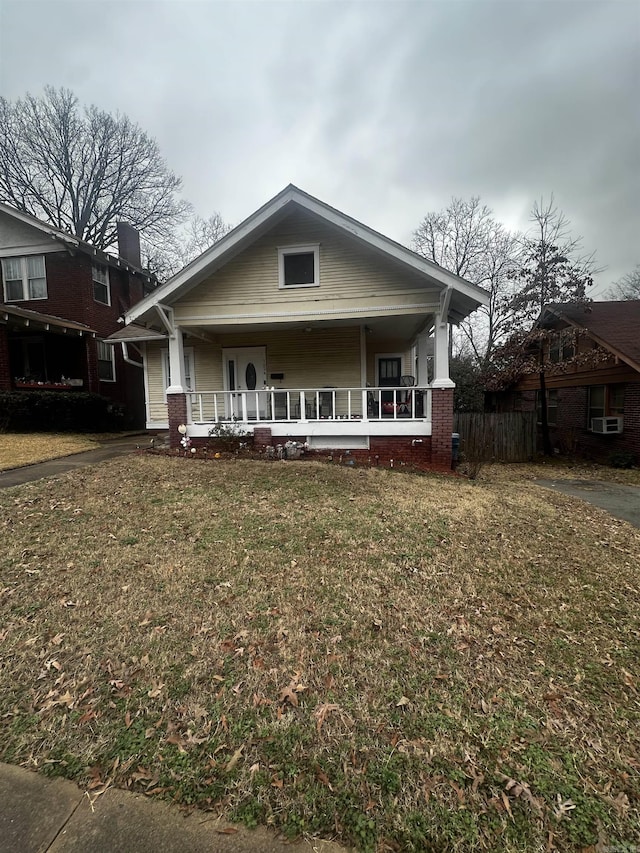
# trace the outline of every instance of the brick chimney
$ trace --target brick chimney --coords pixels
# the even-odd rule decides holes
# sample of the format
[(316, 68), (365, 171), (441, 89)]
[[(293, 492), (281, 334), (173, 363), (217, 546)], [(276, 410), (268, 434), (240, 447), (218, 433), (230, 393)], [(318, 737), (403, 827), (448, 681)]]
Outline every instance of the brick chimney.
[(141, 268), (140, 236), (137, 230), (127, 222), (117, 222), (116, 226), (117, 228), (118, 250), (120, 256), (134, 266)]

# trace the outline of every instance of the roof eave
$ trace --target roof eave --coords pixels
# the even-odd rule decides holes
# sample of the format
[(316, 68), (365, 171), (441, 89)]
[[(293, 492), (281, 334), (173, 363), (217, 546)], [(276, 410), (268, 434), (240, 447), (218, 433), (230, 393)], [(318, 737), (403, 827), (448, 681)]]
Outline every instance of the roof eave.
[(256, 211), (173, 277), (127, 312), (124, 322), (131, 323), (142, 317), (151, 308), (159, 302), (172, 303), (181, 295), (202, 281), (225, 261), (225, 257), (243, 244), (247, 244), (276, 219), (289, 204), (296, 204), (343, 230), (387, 256), (424, 275), (437, 287), (451, 287), (475, 303), (477, 307), (489, 305), (489, 293), (479, 286), (472, 284), (353, 219), (290, 184), (280, 193)]
[(560, 320), (577, 329), (581, 330), (600, 346), (640, 373), (640, 364), (632, 358), (618, 349), (616, 346), (573, 318), (567, 315), (557, 308), (546, 307), (537, 322), (540, 323), (548, 312)]

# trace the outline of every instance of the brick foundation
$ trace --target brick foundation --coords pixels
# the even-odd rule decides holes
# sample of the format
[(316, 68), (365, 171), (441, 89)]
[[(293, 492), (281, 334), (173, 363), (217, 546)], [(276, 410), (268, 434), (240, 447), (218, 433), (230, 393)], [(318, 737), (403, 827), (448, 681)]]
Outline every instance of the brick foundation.
[[(316, 458), (328, 459), (345, 464), (352, 460), (359, 465), (367, 465), (373, 467), (396, 467), (409, 466), (423, 470), (431, 470), (435, 467), (431, 464), (431, 438), (427, 436), (370, 436), (370, 449), (310, 449), (305, 452), (305, 458), (311, 459)], [(254, 434), (254, 449), (263, 450), (268, 446), (284, 445), (289, 441), (301, 443), (301, 436), (283, 436), (271, 437), (269, 429), (255, 429)], [(266, 437), (263, 433), (269, 433), (269, 441)]]
[(177, 428), (179, 425), (187, 423), (187, 399), (184, 393), (167, 394), (167, 403), (169, 423), (169, 446), (173, 449), (178, 448), (182, 437)]

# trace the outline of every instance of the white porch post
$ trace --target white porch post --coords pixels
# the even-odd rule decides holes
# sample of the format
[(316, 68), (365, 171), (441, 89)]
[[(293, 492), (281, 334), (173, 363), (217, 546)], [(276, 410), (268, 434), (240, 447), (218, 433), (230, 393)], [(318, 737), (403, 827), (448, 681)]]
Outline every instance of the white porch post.
[(435, 337), (434, 344), (434, 376), (432, 384), (432, 388), (454, 388), (456, 384), (451, 381), (449, 373), (449, 329), (446, 315), (436, 314), (434, 333)]
[(172, 448), (179, 448), (180, 435), (177, 430), (180, 425), (188, 423), (190, 419), (187, 399), (182, 329), (174, 322), (172, 309), (157, 305), (156, 309), (164, 326), (169, 334), (169, 368), (171, 383), (166, 390), (167, 405), (169, 428), (169, 443)]
[(166, 392), (168, 394), (185, 393), (186, 389), (186, 384), (184, 358), (184, 351), (182, 331), (179, 326), (175, 326), (172, 336), (169, 337), (169, 364), (171, 383)]
[(416, 342), (417, 350), (417, 371), (416, 384), (423, 387), (427, 385), (429, 381), (429, 366), (428, 361), (430, 354), (429, 337), (427, 332), (423, 332), (418, 337)]

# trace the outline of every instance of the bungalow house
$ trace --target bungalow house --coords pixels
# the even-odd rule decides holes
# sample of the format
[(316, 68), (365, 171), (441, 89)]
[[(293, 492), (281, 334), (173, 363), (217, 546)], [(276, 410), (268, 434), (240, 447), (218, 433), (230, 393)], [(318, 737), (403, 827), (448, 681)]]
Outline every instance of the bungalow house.
[(182, 424), (195, 444), (207, 438), (214, 424), (227, 424), (253, 434), (255, 445), (264, 446), (301, 442), (313, 450), (340, 452), (385, 464), (409, 462), (427, 467), (450, 467), (454, 386), (449, 377), (448, 324), (457, 323), (489, 299), (484, 290), (459, 278), (290, 184), (184, 269), (124, 314), (125, 327), (109, 339), (115, 343), (134, 343), (143, 350), (147, 429), (170, 430), (171, 445), (177, 446)]
[(118, 223), (119, 256), (108, 254), (69, 234), (6, 204), (0, 204), (0, 390), (28, 392), (43, 390), (82, 390), (102, 395), (123, 409), (129, 425), (142, 426), (144, 422), (142, 366), (105, 343), (105, 339), (119, 327), (118, 318), (146, 293), (154, 283), (140, 267), (140, 250), (138, 233), (126, 223)]
[[(578, 453), (606, 462), (613, 453), (622, 453), (640, 461), (640, 301), (607, 301), (548, 305), (542, 313), (536, 325), (547, 331), (543, 343), (545, 366), (544, 370), (549, 430), (552, 444), (561, 451)], [(491, 407), (499, 411), (541, 410), (540, 379), (534, 358), (528, 371), (502, 391), (489, 395)]]

